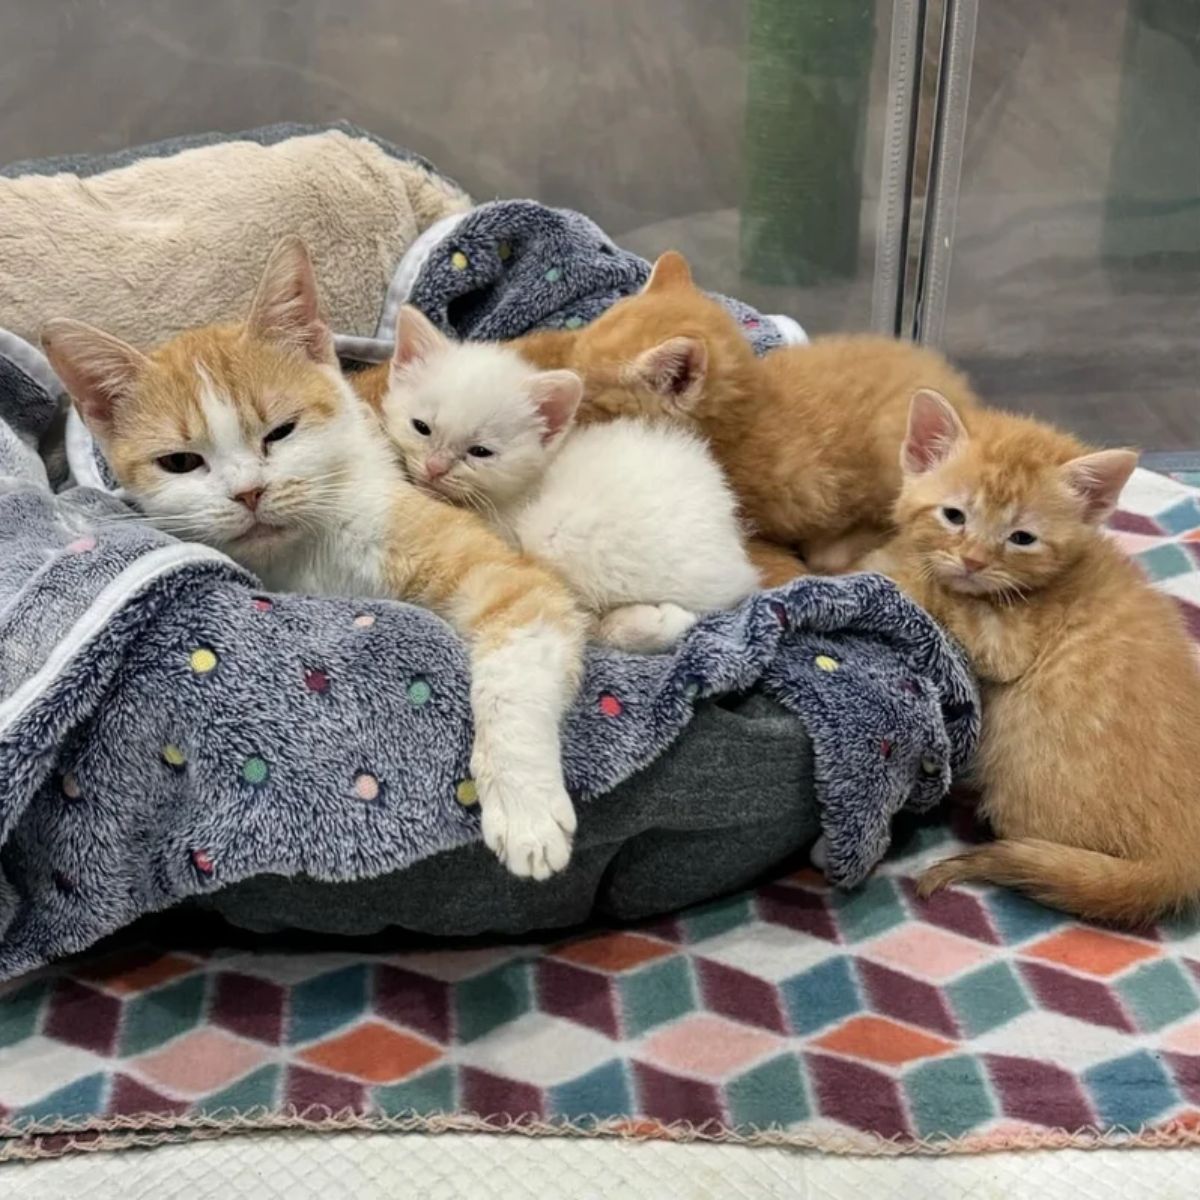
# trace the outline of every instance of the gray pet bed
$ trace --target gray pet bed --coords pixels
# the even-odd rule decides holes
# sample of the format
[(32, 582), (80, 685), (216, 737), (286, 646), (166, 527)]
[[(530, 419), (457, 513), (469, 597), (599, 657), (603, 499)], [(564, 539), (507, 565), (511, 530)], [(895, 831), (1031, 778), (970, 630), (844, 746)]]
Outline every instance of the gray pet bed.
[[(108, 325), (96, 272), (73, 261), (74, 221), (93, 222), (106, 210), (90, 200), (76, 213), (78, 189), (43, 173), (65, 169), (87, 176), (88, 196), (136, 195), (140, 214), (157, 179), (171, 197), (203, 190), (209, 216), (229, 205), (222, 153), (269, 176), (304, 181), (304, 221), (320, 226), (331, 163), (342, 157), (392, 187), (408, 225), (378, 229), (377, 243), (398, 256), (394, 272), (375, 270), (367, 308), (390, 309), (406, 295), (463, 337), (582, 322), (645, 279), (645, 262), (617, 248), (585, 217), (527, 201), (472, 206), (434, 167), (344, 125), (331, 132), (279, 128), (154, 146), (103, 161), (25, 164), (0, 174), (0, 220), (27, 210), (46, 185), (65, 226), (38, 271), (41, 283), (7, 298), (0, 288), (0, 978), (85, 946), (143, 914), (183, 903), (214, 909), (236, 924), (258, 929), (368, 934), (392, 925), (426, 934), (507, 934), (578, 923), (593, 915), (638, 919), (741, 887), (820, 836), (833, 882), (854, 886), (886, 850), (891, 820), (901, 809), (928, 810), (973, 750), (978, 724), (977, 693), (959, 654), (932, 621), (877, 576), (804, 581), (748, 601), (736, 612), (712, 615), (672, 654), (648, 659), (593, 649), (578, 700), (564, 726), (565, 777), (580, 810), (580, 830), (570, 868), (543, 885), (511, 878), (479, 843), (477, 812), (457, 801), (471, 746), (463, 644), (432, 614), (395, 603), (264, 595), (242, 570), (205, 548), (183, 545), (141, 523), (115, 494), (106, 467), (77, 424), (67, 432), (73, 479), (59, 480), (62, 460), (48, 452), (63, 428), (61, 387), (28, 336), (54, 296), (41, 271), (59, 280), (71, 315)], [(229, 238), (239, 263), (265, 258), (281, 220), (271, 188), (247, 191)], [(187, 311), (176, 243), (136, 246), (138, 272), (175, 308), (141, 341), (152, 342)], [(377, 346), (351, 273), (336, 274), (332, 317), (346, 344)], [(787, 339), (787, 322), (728, 301), (760, 351)], [(356, 236), (395, 213), (347, 212), (335, 186), (329, 228), (354, 227)], [(235, 318), (259, 266), (224, 281), (229, 312)], [(121, 296), (121, 321), (137, 322), (139, 303)]]

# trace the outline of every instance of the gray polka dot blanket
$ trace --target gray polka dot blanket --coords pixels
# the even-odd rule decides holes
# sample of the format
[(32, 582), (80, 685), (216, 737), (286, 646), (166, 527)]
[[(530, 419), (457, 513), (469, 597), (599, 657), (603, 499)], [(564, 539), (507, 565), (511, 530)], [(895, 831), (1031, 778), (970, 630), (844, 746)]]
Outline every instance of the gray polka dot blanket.
[[(62, 404), (61, 389), (32, 348), (7, 341), (0, 361), (0, 978), (86, 946), (139, 916), (264, 873), (344, 882), (378, 876), (479, 839), (478, 817), (467, 772), (471, 735), (465, 646), (438, 617), (403, 603), (263, 593), (252, 577), (216, 552), (158, 533), (113, 495), (80, 486), (53, 493), (38, 449)], [(791, 801), (817, 810), (829, 878), (848, 887), (862, 880), (888, 844), (890, 819), (899, 809), (933, 807), (974, 748), (978, 698), (962, 658), (931, 620), (879, 576), (800, 580), (702, 621), (674, 654), (642, 658), (594, 648), (563, 735), (567, 782), (581, 809), (581, 839), (604, 820), (605, 796), (685, 738), (697, 704), (758, 688), (795, 716), (794, 737), (811, 739), (815, 786)], [(698, 834), (679, 850), (678, 870), (686, 874), (688, 856), (719, 857), (722, 837)], [(682, 828), (705, 781), (694, 777), (669, 801)]]
[[(820, 835), (822, 869), (840, 887), (861, 883), (888, 845), (893, 815), (936, 805), (975, 746), (978, 694), (960, 653), (929, 618), (878, 576), (804, 580), (702, 620), (673, 654), (641, 658), (595, 648), (562, 735), (566, 777), (581, 814), (572, 866), (546, 885), (512, 880), (480, 845), (477, 808), (467, 770), (471, 738), (466, 653), (457, 636), (435, 615), (401, 603), (271, 594), (219, 553), (157, 532), (121, 501), (79, 422), (63, 422), (66, 396), (43, 357), (26, 339), (0, 329), (0, 979), (85, 947), (144, 914), (196, 899), (214, 903), (262, 879), (355, 889), (398, 878), (400, 923), (425, 932), (537, 928), (585, 917), (596, 908), (636, 917), (740, 887)], [(419, 180), (445, 201), (396, 262), (373, 337), (360, 324), (339, 342), (347, 357), (385, 354), (396, 306), (410, 300), (459, 337), (498, 338), (585, 322), (644, 282), (648, 267), (579, 214), (518, 200), (477, 205), (421, 162)], [(158, 154), (192, 174), (196, 189), (222, 184), (188, 139), (101, 159), (47, 165), (91, 177)], [(795, 323), (727, 301), (759, 351), (804, 335)], [(311, 131), (280, 127), (237, 136), (270, 146)], [(269, 212), (235, 226), (237, 232), (272, 227)], [(329, 238), (346, 222), (345, 209), (328, 213)], [(406, 153), (372, 139), (387, 154), (408, 163)], [(307, 220), (326, 220), (315, 201)], [(104, 323), (103, 311), (74, 314)]]

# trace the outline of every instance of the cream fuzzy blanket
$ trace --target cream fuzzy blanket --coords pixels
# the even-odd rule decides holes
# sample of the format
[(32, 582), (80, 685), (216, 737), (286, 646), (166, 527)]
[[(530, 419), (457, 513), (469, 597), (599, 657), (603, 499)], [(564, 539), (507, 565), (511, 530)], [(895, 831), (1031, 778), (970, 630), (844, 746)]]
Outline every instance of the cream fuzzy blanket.
[(437, 221), (470, 208), (469, 196), (419, 158), (391, 148), (349, 125), (322, 130), (280, 126), (219, 141), (206, 137), (164, 143), (107, 160), (112, 166), (97, 172), (94, 158), (14, 165), (0, 174), (0, 325), (37, 345), (41, 324), (54, 315), (89, 321), (139, 345), (151, 344), (196, 324), (234, 318), (246, 310), (270, 249), (284, 234), (299, 233), (312, 249), (328, 315), (339, 333), (372, 336), (397, 264), (416, 237)]

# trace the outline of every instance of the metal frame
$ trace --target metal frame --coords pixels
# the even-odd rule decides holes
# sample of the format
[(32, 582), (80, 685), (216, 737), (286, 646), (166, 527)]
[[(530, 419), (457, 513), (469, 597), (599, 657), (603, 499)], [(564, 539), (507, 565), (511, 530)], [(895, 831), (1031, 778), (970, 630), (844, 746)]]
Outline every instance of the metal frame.
[(921, 236), (920, 263), (914, 285), (917, 291), (911, 335), (915, 340), (935, 346), (942, 344), (963, 155), (979, 0), (946, 0), (929, 188), (926, 196), (924, 229)]
[(871, 327), (877, 333), (896, 335), (901, 329), (913, 190), (913, 173), (917, 132), (919, 87), (922, 70), (922, 50), (926, 16), (926, 0), (893, 0), (887, 91), (888, 111), (884, 130), (882, 170), (876, 232), (874, 278), (872, 292)]

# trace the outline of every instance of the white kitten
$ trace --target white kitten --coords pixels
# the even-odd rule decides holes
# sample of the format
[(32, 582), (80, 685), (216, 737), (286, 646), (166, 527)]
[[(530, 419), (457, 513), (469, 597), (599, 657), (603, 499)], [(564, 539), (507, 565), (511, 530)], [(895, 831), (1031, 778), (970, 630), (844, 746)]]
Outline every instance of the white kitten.
[(757, 573), (747, 557), (732, 491), (703, 441), (679, 427), (624, 420), (576, 429), (571, 428), (583, 389), (579, 377), (569, 371), (538, 371), (515, 351), (494, 343), (452, 343), (415, 309), (405, 307), (400, 313), (389, 390), (383, 401), (383, 421), (416, 484), (453, 502), (481, 509), (522, 549), (555, 567), (599, 622), (600, 639), (629, 650), (656, 652), (673, 646), (701, 613), (731, 607), (757, 588)]

